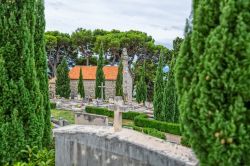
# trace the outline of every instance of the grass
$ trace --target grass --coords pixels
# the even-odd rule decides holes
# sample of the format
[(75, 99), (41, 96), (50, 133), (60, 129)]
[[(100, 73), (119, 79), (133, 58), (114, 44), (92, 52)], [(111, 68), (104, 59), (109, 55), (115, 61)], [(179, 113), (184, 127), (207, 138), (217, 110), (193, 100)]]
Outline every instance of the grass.
[[(52, 109), (51, 112), (51, 114), (54, 118), (59, 119), (61, 117), (66, 120), (71, 124), (74, 124), (75, 122), (74, 116), (74, 112), (65, 110), (60, 110)], [(132, 120), (128, 120), (124, 119), (122, 121), (123, 125), (128, 126), (134, 125), (134, 122)], [(108, 119), (110, 120), (108, 121), (113, 123), (114, 119), (113, 121), (113, 118), (109, 117)]]
[(51, 112), (51, 114), (54, 118), (59, 119), (61, 117), (66, 120), (71, 124), (74, 124), (75, 122), (75, 118), (74, 118), (75, 116), (73, 111), (60, 110), (52, 109)]
[[(134, 122), (132, 120), (122, 119), (122, 125), (125, 126), (129, 126), (134, 125)], [(114, 119), (110, 117), (108, 118), (110, 123), (111, 121), (113, 124)]]

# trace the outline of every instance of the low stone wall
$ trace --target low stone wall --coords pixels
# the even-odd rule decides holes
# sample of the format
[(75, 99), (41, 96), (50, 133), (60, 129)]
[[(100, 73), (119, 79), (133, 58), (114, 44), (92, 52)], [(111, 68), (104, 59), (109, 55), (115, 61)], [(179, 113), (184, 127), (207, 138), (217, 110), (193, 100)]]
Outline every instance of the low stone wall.
[(106, 116), (97, 115), (93, 114), (85, 113), (75, 113), (75, 124), (82, 125), (91, 125), (104, 126), (108, 126), (108, 117)]
[(198, 162), (191, 149), (164, 141), (129, 129), (123, 129), (119, 132), (114, 132), (113, 127), (105, 126), (85, 126), (74, 125), (53, 130), (56, 138), (56, 166), (111, 166), (183, 166), (197, 166)]

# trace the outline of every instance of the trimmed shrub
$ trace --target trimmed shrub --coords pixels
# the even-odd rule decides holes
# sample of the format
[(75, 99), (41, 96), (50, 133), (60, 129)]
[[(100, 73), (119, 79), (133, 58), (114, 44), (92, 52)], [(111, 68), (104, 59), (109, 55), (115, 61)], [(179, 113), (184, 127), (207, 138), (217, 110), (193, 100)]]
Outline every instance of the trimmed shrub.
[(177, 135), (181, 135), (180, 126), (180, 124), (164, 122), (159, 121), (155, 120), (151, 120), (146, 117), (148, 116), (144, 114), (142, 115), (136, 116), (134, 120), (135, 125), (140, 127), (153, 128), (163, 132), (169, 133)]
[(191, 147), (190, 143), (188, 141), (185, 137), (181, 137), (181, 145), (188, 147)]
[[(86, 112), (89, 113), (93, 114), (102, 115), (110, 117), (114, 117), (114, 112), (109, 110), (110, 109), (105, 108), (101, 108), (97, 107), (87, 106), (85, 109)], [(126, 112), (122, 113), (122, 117), (123, 119), (134, 120), (136, 116), (142, 115), (141, 114), (141, 113), (129, 111), (130, 112)]]
[(50, 108), (52, 109), (56, 109), (56, 103), (52, 102), (50, 102)]
[(155, 137), (165, 140), (166, 136), (165, 138), (165, 133), (162, 132), (157, 130), (158, 129), (148, 128), (144, 128), (136, 126), (130, 126), (134, 129), (132, 130), (135, 130), (139, 132), (146, 133), (144, 134), (150, 135), (154, 137)]
[(130, 112), (126, 112), (122, 113), (122, 117), (123, 119), (134, 120), (136, 116), (138, 116), (142, 114), (142, 113), (135, 112), (129, 111)]

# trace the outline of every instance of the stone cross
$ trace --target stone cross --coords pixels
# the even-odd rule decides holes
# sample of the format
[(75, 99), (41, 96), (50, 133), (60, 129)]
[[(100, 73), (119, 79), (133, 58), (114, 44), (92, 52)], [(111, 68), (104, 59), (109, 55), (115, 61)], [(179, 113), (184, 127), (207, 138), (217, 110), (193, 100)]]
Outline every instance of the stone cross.
[(97, 87), (101, 88), (101, 98), (103, 101), (104, 97), (104, 88), (106, 88), (106, 85), (105, 87), (103, 82), (100, 84), (102, 85)]
[(121, 96), (117, 96), (115, 97), (114, 106), (114, 121), (113, 128), (114, 126), (114, 131), (117, 132), (121, 131), (122, 127), (122, 115), (123, 109), (122, 111), (123, 101)]

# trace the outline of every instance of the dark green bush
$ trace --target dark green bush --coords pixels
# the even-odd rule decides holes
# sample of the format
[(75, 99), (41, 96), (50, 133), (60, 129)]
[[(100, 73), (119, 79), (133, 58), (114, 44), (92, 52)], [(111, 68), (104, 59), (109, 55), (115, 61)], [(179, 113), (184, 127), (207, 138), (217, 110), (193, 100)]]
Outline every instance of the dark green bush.
[(50, 102), (50, 105), (51, 109), (56, 109), (56, 103), (52, 102)]
[[(114, 117), (114, 112), (109, 110), (110, 109), (105, 108), (101, 108), (97, 107), (87, 106), (85, 109), (86, 112), (89, 113), (93, 114), (102, 115), (110, 117)], [(122, 117), (123, 119), (134, 120), (135, 117), (139, 115), (141, 115), (141, 113), (129, 111), (130, 112), (126, 112), (122, 113)]]
[(89, 113), (93, 114), (102, 115), (110, 117), (113, 117), (114, 116), (114, 112), (110, 111), (106, 108), (101, 108), (97, 107), (87, 106), (85, 109), (86, 112)]
[(185, 137), (181, 137), (181, 145), (188, 147), (191, 147), (190, 143), (188, 141)]
[(152, 136), (155, 137), (165, 140), (166, 136), (165, 138), (165, 133), (162, 132), (152, 128), (144, 128), (136, 126), (131, 126), (133, 129), (134, 130), (147, 134)]
[(149, 128), (153, 128), (163, 132), (169, 133), (177, 135), (181, 135), (180, 128), (180, 124), (164, 122), (155, 120), (151, 120), (146, 117), (148, 116), (144, 114), (142, 115), (136, 116), (134, 122), (136, 126)]

